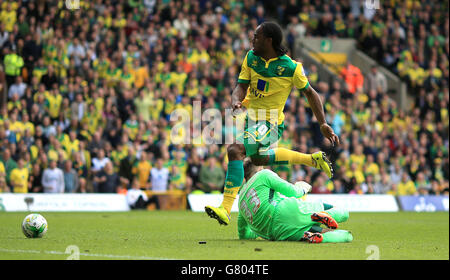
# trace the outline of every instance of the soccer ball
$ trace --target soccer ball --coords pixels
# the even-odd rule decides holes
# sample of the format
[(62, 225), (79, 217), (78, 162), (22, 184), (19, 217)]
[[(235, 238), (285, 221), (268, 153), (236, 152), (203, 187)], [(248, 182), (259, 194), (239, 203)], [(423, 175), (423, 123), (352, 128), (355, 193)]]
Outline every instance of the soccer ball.
[(42, 215), (38, 214), (31, 214), (27, 216), (23, 219), (22, 226), (22, 230), (24, 234), (27, 238), (39, 238), (43, 237), (46, 233), (48, 228), (48, 224), (46, 220)]

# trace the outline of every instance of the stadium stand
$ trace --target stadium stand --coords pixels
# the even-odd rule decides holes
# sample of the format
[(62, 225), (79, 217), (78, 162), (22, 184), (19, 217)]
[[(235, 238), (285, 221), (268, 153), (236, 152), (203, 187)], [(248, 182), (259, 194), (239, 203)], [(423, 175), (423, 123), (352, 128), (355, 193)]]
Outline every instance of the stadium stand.
[[(275, 1), (220, 1), (120, 0), (70, 1), (0, 1), (0, 58), (2, 62), (0, 128), (0, 192), (14, 191), (14, 182), (10, 175), (18, 166), (19, 159), (23, 159), (29, 192), (43, 192), (41, 176), (52, 160), (56, 161), (60, 170), (77, 185), (65, 189), (75, 192), (92, 192), (96, 188), (94, 179), (106, 164), (113, 167), (107, 173), (107, 178), (113, 178), (112, 189), (122, 193), (137, 178), (143, 188), (151, 191), (150, 171), (160, 158), (168, 172), (167, 190), (190, 192), (197, 190), (201, 167), (207, 165), (208, 158), (217, 157), (217, 167), (226, 170), (226, 145), (206, 144), (174, 145), (170, 139), (170, 114), (179, 107), (192, 112), (193, 101), (202, 101), (202, 108), (229, 108), (231, 93), (236, 83), (243, 57), (251, 47), (250, 39), (253, 31), (263, 20), (276, 20), (286, 28), (286, 41), (292, 51), (292, 38), (307, 36), (353, 38), (358, 41), (358, 48), (409, 83), (408, 92), (415, 100), (412, 108), (404, 111), (388, 98), (383, 86), (372, 86), (382, 79), (374, 74), (363, 79), (372, 83), (350, 93), (338, 83), (329, 84), (318, 76), (314, 65), (304, 65), (312, 86), (324, 97), (327, 119), (341, 139), (341, 145), (333, 149), (324, 140), (305, 99), (297, 91), (293, 91), (285, 109), (287, 126), (279, 145), (310, 153), (323, 148), (335, 162), (336, 177), (331, 180), (317, 170), (301, 166), (283, 166), (274, 169), (283, 177), (291, 181), (304, 180), (312, 183), (314, 193), (331, 193), (448, 194), (449, 168), (448, 152), (449, 56), (449, 28), (448, 1), (382, 1), (380, 9), (375, 11), (368, 9), (358, 0), (317, 1), (313, 0), (282, 1), (273, 7)], [(342, 64), (342, 57), (331, 57)]]

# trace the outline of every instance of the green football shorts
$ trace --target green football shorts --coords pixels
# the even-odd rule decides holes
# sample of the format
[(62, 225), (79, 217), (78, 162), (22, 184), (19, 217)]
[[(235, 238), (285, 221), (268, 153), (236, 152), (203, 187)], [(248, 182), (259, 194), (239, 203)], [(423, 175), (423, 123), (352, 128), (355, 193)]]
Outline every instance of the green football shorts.
[(284, 130), (284, 122), (279, 125), (275, 125), (266, 120), (257, 121), (251, 121), (251, 125), (249, 127), (249, 121), (248, 116), (245, 120), (244, 132), (237, 136), (237, 141), (244, 144), (246, 152), (247, 157), (262, 153), (267, 150), (280, 139)]

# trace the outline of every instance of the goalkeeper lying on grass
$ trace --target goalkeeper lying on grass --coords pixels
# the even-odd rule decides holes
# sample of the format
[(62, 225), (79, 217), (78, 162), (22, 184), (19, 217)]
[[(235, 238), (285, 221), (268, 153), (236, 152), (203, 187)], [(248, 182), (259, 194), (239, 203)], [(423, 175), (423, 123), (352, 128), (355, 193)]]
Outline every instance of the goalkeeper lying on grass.
[[(238, 234), (240, 239), (253, 239), (260, 237), (268, 240), (281, 241), (307, 241), (311, 243), (340, 242), (351, 242), (353, 238), (350, 232), (343, 230), (335, 230), (339, 223), (347, 221), (349, 217), (349, 212), (324, 203), (304, 201), (300, 199), (311, 190), (311, 186), (305, 182), (298, 182), (294, 185), (282, 179), (275, 172), (254, 165), (248, 157), (244, 161), (244, 175), (247, 183), (240, 189), (239, 198)], [(328, 228), (321, 228), (322, 223)]]

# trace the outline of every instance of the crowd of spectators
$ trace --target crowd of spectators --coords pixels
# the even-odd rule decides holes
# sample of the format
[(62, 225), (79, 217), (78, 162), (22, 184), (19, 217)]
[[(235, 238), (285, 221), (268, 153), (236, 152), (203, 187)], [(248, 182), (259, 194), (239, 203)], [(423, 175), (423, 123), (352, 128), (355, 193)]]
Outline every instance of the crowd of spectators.
[(428, 91), (448, 86), (449, 78), (449, 18), (448, 13), (449, 1), (430, 1), (422, 2), (415, 0), (402, 1), (398, 0), (382, 1), (341, 0), (329, 1), (291, 0), (286, 6), (281, 6), (278, 10), (278, 17), (286, 22), (288, 28), (289, 40), (291, 47), (295, 38), (307, 36), (324, 36), (332, 38), (355, 38), (360, 49), (407, 82), (412, 93), (417, 94), (420, 89), (424, 88)]
[(251, 47), (250, 42), (253, 30), (266, 19), (277, 19), (286, 29), (286, 43), (290, 48), (289, 55), (293, 56), (292, 39), (305, 36), (336, 36), (357, 38), (364, 50), (402, 77), (407, 77), (415, 95), (414, 106), (405, 111), (389, 98), (382, 78), (375, 67), (364, 78), (365, 85), (350, 93), (337, 82), (330, 84), (321, 80), (315, 65), (304, 65), (310, 83), (323, 97), (327, 119), (341, 139), (341, 145), (333, 149), (326, 143), (307, 103), (297, 90), (292, 91), (285, 110), (286, 128), (278, 145), (308, 153), (321, 149), (327, 152), (335, 163), (336, 177), (331, 181), (322, 173), (304, 166), (277, 166), (272, 168), (291, 183), (302, 179), (312, 183), (314, 193), (335, 193), (448, 194), (448, 17), (438, 1), (432, 1), (420, 8), (417, 1), (407, 1), (401, 5), (395, 1), (384, 1), (381, 9), (374, 12), (367, 11), (359, 0), (335, 1), (291, 0), (272, 7), (274, 1), (232, 1), (105, 0), (81, 1), (63, 1), (0, 1), (0, 55), (5, 81), (2, 85), (6, 101), (0, 112), (0, 192), (109, 192), (126, 193), (127, 189), (175, 190), (211, 192), (221, 192), (226, 170), (226, 145), (208, 144), (173, 144), (170, 139), (170, 114), (179, 107), (191, 112), (193, 101), (201, 102), (203, 111), (209, 108), (225, 109), (230, 107), (231, 97), (244, 56)]
[[(370, 72), (363, 77), (359, 70), (349, 63), (341, 72), (347, 84), (347, 88), (341, 89), (339, 84), (328, 85), (320, 82), (319, 91), (324, 94), (328, 105), (328, 117), (344, 143), (335, 151), (331, 151), (336, 158), (337, 178), (331, 182), (316, 181), (315, 192), (354, 193), (429, 194), (448, 194), (448, 154), (449, 54), (449, 27), (448, 2), (430, 1), (423, 3), (419, 1), (370, 1), (369, 5), (364, 1), (353, 0), (347, 1), (327, 1), (291, 0), (277, 9), (278, 20), (283, 20), (287, 27), (287, 40), (292, 49), (295, 38), (309, 36), (324, 36), (332, 38), (352, 38), (357, 40), (358, 47), (385, 67), (395, 73), (407, 83), (409, 97), (413, 99), (412, 106), (405, 111), (398, 107), (396, 103), (388, 98), (386, 78), (373, 66)], [(315, 71), (311, 71), (314, 82), (320, 80)]]

